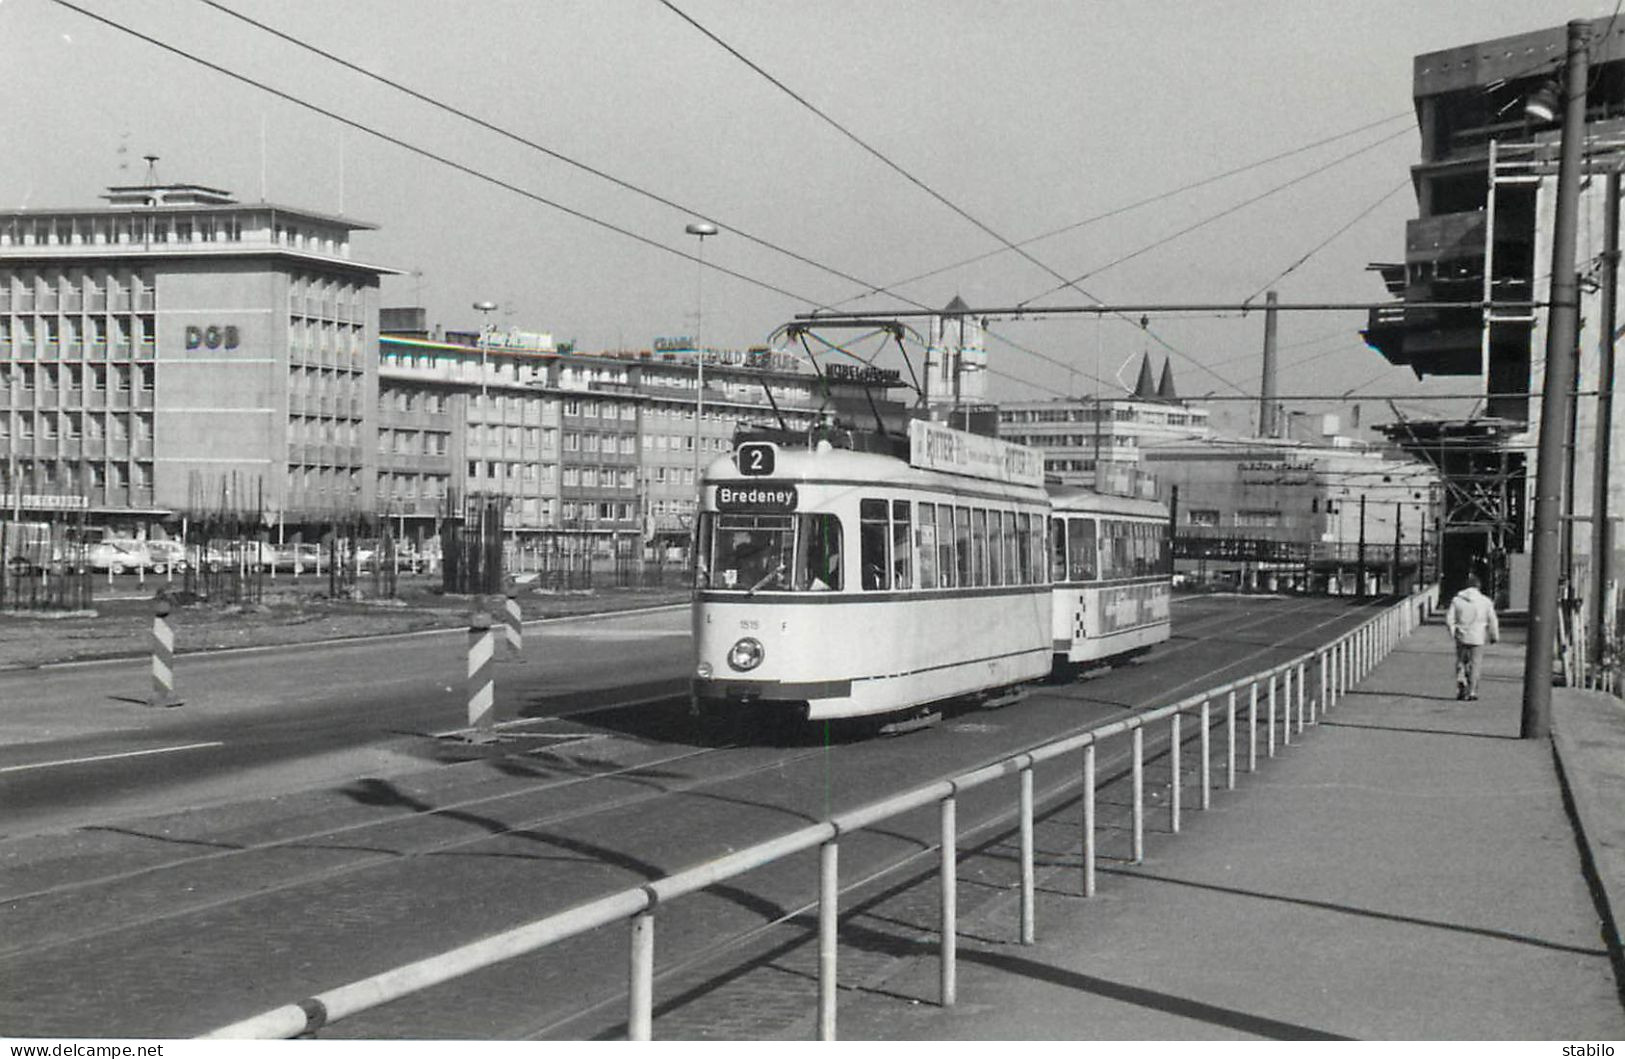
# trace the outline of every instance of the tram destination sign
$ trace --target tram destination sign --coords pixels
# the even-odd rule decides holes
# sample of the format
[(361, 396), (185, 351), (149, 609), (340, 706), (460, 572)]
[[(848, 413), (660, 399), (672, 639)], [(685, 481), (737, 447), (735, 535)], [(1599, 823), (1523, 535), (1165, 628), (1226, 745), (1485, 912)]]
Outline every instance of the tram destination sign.
[(911, 420), (910, 425), (910, 464), (918, 468), (1022, 485), (1042, 487), (1044, 479), (1043, 455), (1040, 450), (994, 438), (958, 430), (924, 420)]
[(723, 483), (716, 486), (716, 510), (725, 513), (778, 514), (795, 512), (798, 504), (798, 494), (795, 484), (752, 483), (745, 485), (734, 485)]

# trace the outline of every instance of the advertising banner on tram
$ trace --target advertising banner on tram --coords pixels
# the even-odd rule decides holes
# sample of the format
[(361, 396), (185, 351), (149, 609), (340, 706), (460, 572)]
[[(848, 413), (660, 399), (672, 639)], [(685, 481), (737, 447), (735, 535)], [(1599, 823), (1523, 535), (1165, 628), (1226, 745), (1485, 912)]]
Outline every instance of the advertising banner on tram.
[(1042, 487), (1044, 480), (1043, 454), (1040, 450), (990, 437), (957, 430), (937, 423), (917, 419), (909, 421), (910, 464), (918, 468), (1033, 487)]

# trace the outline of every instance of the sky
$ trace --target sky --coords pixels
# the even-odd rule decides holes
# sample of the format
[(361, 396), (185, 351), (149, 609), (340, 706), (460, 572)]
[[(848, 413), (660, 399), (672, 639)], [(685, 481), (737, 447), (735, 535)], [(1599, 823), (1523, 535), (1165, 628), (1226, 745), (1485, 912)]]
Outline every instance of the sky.
[[(1, 0), (0, 203), (33, 207), (85, 206), (111, 184), (145, 182), (151, 153), (161, 182), (194, 183), (377, 224), (354, 240), (355, 257), (402, 271), (383, 280), (382, 305), (425, 305), (434, 324), (472, 331), (482, 322), (472, 303), (495, 301), (494, 325), (549, 332), (586, 350), (648, 347), (656, 336), (701, 334), (704, 345), (733, 349), (766, 342), (786, 322), (821, 305), (866, 312), (943, 306), (957, 294), (974, 308), (1087, 304), (1056, 275), (1110, 304), (1242, 303), (1272, 285), (1283, 302), (1371, 302), (1388, 296), (1367, 262), (1402, 260), (1418, 141), (1410, 95), (1414, 55), (1614, 12), (1539, 0), (818, 0), (388, 0), (71, 0), (171, 48), (135, 38), (51, 0)], [(1000, 400), (1124, 392), (1148, 351), (1157, 370), (1170, 358), (1181, 397), (1215, 396), (1215, 420), (1245, 432), (1260, 379), (1263, 315), (1201, 314), (992, 320), (991, 393)], [(1475, 379), (1416, 379), (1361, 343), (1362, 312), (1281, 314), (1279, 391), (1292, 411), (1389, 420), (1388, 400), (1422, 418), (1466, 414)], [(483, 129), (231, 16), (224, 7), (495, 126)], [(702, 245), (684, 226), (704, 217), (723, 230)], [(273, 89), (355, 123), (349, 126), (267, 91)], [(858, 352), (901, 364), (871, 340)], [(186, 55), (263, 84), (251, 87)]]

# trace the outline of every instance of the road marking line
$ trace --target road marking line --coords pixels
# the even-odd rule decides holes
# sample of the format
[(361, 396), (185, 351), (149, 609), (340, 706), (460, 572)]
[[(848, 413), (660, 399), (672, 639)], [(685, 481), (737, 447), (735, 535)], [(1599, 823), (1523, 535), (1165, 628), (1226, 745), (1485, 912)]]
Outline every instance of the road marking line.
[(0, 773), (7, 773), (69, 765), (176, 752), (197, 749), (217, 747), (224, 745), (222, 741), (213, 741), (100, 755), (78, 758), (1, 767)]

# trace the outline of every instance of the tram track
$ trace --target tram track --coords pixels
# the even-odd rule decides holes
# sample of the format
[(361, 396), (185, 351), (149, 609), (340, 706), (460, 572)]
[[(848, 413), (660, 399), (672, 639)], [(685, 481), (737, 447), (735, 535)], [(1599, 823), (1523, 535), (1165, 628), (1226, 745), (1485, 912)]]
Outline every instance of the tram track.
[[(22, 909), (43, 928), (43, 921), (73, 922), (73, 903), (82, 899), (100, 917), (117, 922), (0, 951), (0, 958), (19, 974), (32, 960), (50, 968), (48, 974), (65, 975), (69, 966), (119, 953), (121, 963), (139, 959), (139, 951), (156, 954), (179, 943), (190, 952), (191, 940), (221, 930), (234, 934), (253, 931), (252, 922), (279, 922), (290, 914), (314, 918), (301, 930), (275, 934), (280, 951), (306, 953), (318, 944), (324, 968), (308, 967), (301, 973), (319, 981), (343, 980), (357, 968), (389, 960), (393, 950), (384, 937), (355, 935), (345, 926), (366, 906), (367, 892), (374, 887), (390, 891), (379, 899), (390, 915), (404, 913), (400, 929), (414, 934), (413, 917), (435, 917), (452, 899), (442, 885), (439, 895), (423, 889), (448, 876), (448, 866), (419, 873), (366, 875), (370, 871), (411, 860), (426, 860), (442, 853), (458, 853), (467, 866), (482, 860), (495, 866), (505, 860), (517, 866), (502, 877), (526, 886), (519, 880), (541, 881), (559, 901), (569, 902), (590, 891), (593, 879), (613, 880), (620, 870), (635, 864), (658, 871), (661, 863), (683, 862), (682, 848), (695, 848), (684, 838), (651, 846), (640, 844), (634, 834), (623, 834), (627, 821), (644, 820), (640, 833), (658, 833), (656, 818), (695, 829), (695, 834), (719, 838), (733, 834), (733, 841), (754, 841), (749, 826), (726, 831), (713, 829), (718, 818), (726, 820), (727, 810), (718, 803), (734, 802), (750, 807), (756, 818), (755, 829), (770, 828), (772, 812), (791, 812), (799, 816), (817, 770), (809, 772), (808, 760), (828, 753), (828, 747), (772, 751), (771, 759), (678, 783), (662, 782), (660, 789), (639, 791), (602, 801), (498, 823), (493, 807), (520, 805), (525, 797), (551, 796), (565, 789), (586, 789), (590, 780), (638, 780), (637, 773), (705, 762), (730, 761), (741, 750), (758, 749), (731, 742), (723, 746), (691, 748), (603, 772), (558, 778), (527, 787), (462, 798), (381, 819), (301, 830), (299, 834), (231, 849), (216, 849), (119, 872), (113, 872), (17, 894), (0, 901), (0, 909), (9, 915)], [(1143, 664), (1127, 668), (1128, 684), (1118, 686), (1132, 698), (1129, 710), (1143, 710), (1170, 702), (1188, 687), (1212, 686), (1257, 666), (1255, 659), (1275, 651), (1285, 657), (1324, 639), (1324, 628), (1358, 621), (1365, 608), (1348, 607), (1312, 623), (1299, 620), (1314, 604), (1286, 600), (1240, 621), (1237, 613), (1202, 614), (1181, 625), (1179, 640), (1162, 646)], [(910, 740), (878, 740), (854, 746), (862, 756), (849, 755), (835, 774), (839, 783), (880, 769), (895, 770), (886, 760), (914, 758), (916, 765), (936, 761), (942, 748), (959, 748), (949, 758), (966, 757), (950, 766), (957, 772), (1063, 736), (1069, 730), (1081, 730), (1079, 717), (1056, 717), (1057, 706), (1050, 705), (1051, 715), (1029, 716), (1013, 730), (987, 741), (979, 734), (951, 734), (952, 743), (908, 746)], [(238, 880), (252, 871), (253, 860), (235, 860), (252, 854), (272, 854), (311, 845), (361, 845), (370, 838), (374, 846), (391, 846), (387, 851), (375, 850), (360, 860), (286, 876), (272, 885), (226, 893), (222, 885), (212, 897), (194, 898), (195, 869), (212, 864), (239, 863)], [(750, 923), (745, 930), (725, 931), (726, 936), (714, 935), (715, 944), (666, 948), (674, 962), (663, 967), (660, 980), (666, 983), (764, 939), (773, 930), (808, 912), (810, 878), (792, 881), (804, 900), (786, 898), (775, 905), (771, 898), (734, 909), (718, 925), (731, 920), (738, 928), (740, 914), (764, 914), (752, 908), (777, 908), (766, 913), (771, 921)], [(901, 855), (865, 863), (851, 861), (858, 878), (842, 890), (850, 894), (904, 872), (938, 847), (906, 833), (913, 827), (880, 835), (882, 842), (905, 841), (912, 847)], [(1225, 663), (1198, 673), (1187, 653), (1206, 641), (1211, 649), (1215, 631), (1223, 631), (1226, 641), (1247, 641), (1249, 636), (1273, 623), (1291, 631), (1244, 655), (1222, 656)], [(590, 716), (675, 703), (677, 696), (647, 696), (633, 701), (604, 703), (523, 720), (531, 726), (575, 722), (590, 725)], [(502, 924), (486, 914), (453, 916), (433, 937), (434, 946), (478, 935)], [(411, 829), (432, 819), (465, 829), (462, 835), (434, 842), (379, 841), (392, 828)], [(603, 1008), (603, 990), (597, 989), (593, 1005), (567, 1014), (557, 1012), (542, 1025), (515, 1026), (525, 1037), (546, 1036)], [(719, 795), (708, 812), (713, 821), (711, 831), (699, 823), (690, 810), (662, 811), (661, 802), (695, 794), (708, 799), (713, 790)], [(1194, 674), (1180, 683), (1163, 683), (1152, 667), (1176, 657), (1186, 661), (1171, 671)], [(1085, 699), (1084, 688), (1062, 685), (1037, 688), (1037, 696), (1058, 699)], [(185, 902), (143, 915), (139, 907), (167, 886), (167, 899)], [(530, 918), (547, 914), (547, 907), (527, 908), (524, 901), (510, 908), (493, 909), (491, 915), (507, 911)], [(977, 833), (1000, 822), (998, 811), (965, 820)], [(1058, 786), (1041, 785), (1045, 804), (1076, 787), (1076, 779)], [(1166, 756), (1166, 732), (1151, 738), (1150, 754)], [(1106, 759), (1102, 761), (1103, 780), (1121, 770), (1124, 757), (1113, 754), (1114, 772)], [(911, 768), (895, 775), (898, 783), (928, 782), (930, 777), (915, 777)], [(614, 959), (606, 956), (604, 968), (595, 967), (594, 976), (613, 979)], [(503, 892), (495, 883), (479, 882), (476, 892), (496, 897)], [(452, 878), (480, 879), (473, 867), (458, 867)], [(331, 936), (311, 933), (317, 923), (332, 922)], [(590, 823), (593, 817), (619, 814), (620, 822)], [(1119, 704), (1097, 699), (1090, 706), (1114, 711)], [(740, 791), (715, 791), (719, 786), (745, 781)], [(550, 862), (578, 865), (558, 872), (544, 866)], [(783, 781), (763, 782), (774, 770), (785, 774)], [(64, 901), (64, 910), (58, 913), (48, 906), (54, 898)], [(130, 897), (131, 882), (151, 895)], [(540, 874), (519, 866), (522, 860), (543, 868)], [(512, 838), (529, 845), (501, 847), (502, 840)], [(783, 891), (787, 880), (760, 884)], [(987, 744), (1005, 740), (1010, 745), (993, 750)], [(465, 833), (470, 823), (482, 829), (476, 835)], [(558, 832), (557, 824), (574, 823), (575, 827)], [(315, 896), (307, 902), (298, 896), (306, 890)], [(1002, 802), (1004, 820), (1009, 818), (1008, 802)], [(556, 966), (549, 974), (565, 974), (567, 969)], [(918, 881), (911, 876), (898, 885), (913, 885)], [(574, 881), (554, 892), (557, 881)], [(1152, 677), (1157, 686), (1146, 687), (1143, 680)], [(351, 952), (352, 946), (368, 951), (362, 955)], [(762, 892), (754, 882), (748, 892)], [(379, 926), (385, 923), (384, 912), (379, 912)], [(969, 757), (979, 743), (983, 751)], [(271, 986), (273, 994), (287, 986)], [(317, 855), (331, 855), (333, 851), (320, 850)], [(80, 952), (63, 951), (82, 945)], [(125, 914), (134, 905), (137, 915)], [(476, 762), (460, 762), (447, 769)], [(205, 947), (219, 945), (217, 938)], [(929, 872), (912, 873), (924, 878)]]
[[(266, 842), (214, 850), (11, 895), (0, 900), (0, 910), (12, 910), (29, 902), (70, 896), (207, 864), (346, 839), (357, 840), (395, 828), (473, 810), (486, 810), (595, 781), (629, 778), (679, 762), (691, 763), (742, 748), (741, 743), (686, 751), (591, 775), (576, 776), (531, 787), (457, 800), (391, 817), (319, 829)], [(790, 765), (824, 752), (816, 749), (658, 791), (644, 792), (563, 812), (527, 817), (499, 830), (390, 853), (284, 880), (272, 887), (262, 887), (229, 898), (172, 909), (162, 915), (122, 923), (120, 930), (221, 906), (236, 900), (324, 882), (386, 862), (450, 851), (515, 833), (616, 811)], [(541, 718), (523, 719), (523, 723), (554, 722), (667, 701), (675, 696), (653, 696), (629, 702), (604, 704)], [(1222, 682), (1223, 672), (1243, 667), (1270, 647), (1236, 659), (1220, 673), (1194, 678), (1128, 708), (1131, 712), (1160, 706), (1161, 700), (1199, 682)], [(93, 931), (55, 939), (48, 945), (0, 949), (0, 959), (8, 959), (99, 936)], [(1339, 615), (1300, 631), (1299, 635), (1312, 637), (1323, 627), (1346, 619)], [(1068, 685), (1046, 687), (1040, 693), (1067, 698)], [(995, 761), (1015, 751), (1001, 750), (985, 760)], [(1269, 623), (1266, 616), (1241, 628)], [(1226, 619), (1227, 627), (1236, 632), (1234, 619)], [(1171, 654), (1176, 648), (1160, 652), (1158, 658)]]
[[(935, 880), (936, 867), (921, 867), (939, 854), (940, 844), (928, 838), (933, 829), (929, 825), (883, 830), (886, 836), (911, 843), (911, 850), (861, 867), (861, 876), (841, 885), (843, 918), (865, 914), (882, 903)], [(655, 977), (663, 992), (709, 965), (765, 942), (776, 931), (814, 913), (818, 904), (810, 874), (804, 872), (796, 886), (798, 892), (778, 915), (665, 960)], [(1324, 641), (1324, 629), (1357, 621), (1364, 607), (1311, 623), (1236, 660), (1216, 673), (1203, 674), (1175, 686), (1143, 692), (1128, 709), (1140, 713), (1163, 705), (1182, 694), (1187, 686), (1220, 684), (1232, 674), (1257, 669), (1256, 659), (1272, 652), (1292, 652)], [(1016, 811), (1008, 799), (999, 800), (989, 791), (981, 791), (979, 812), (970, 812), (970, 802), (961, 806), (961, 820), (962, 862), (986, 855), (1011, 838)], [(543, 1039), (625, 1005), (626, 993), (621, 989), (584, 1007), (549, 1015), (543, 1022), (509, 1028), (502, 1036), (520, 1039)], [(745, 957), (745, 971), (720, 972), (685, 994), (705, 993), (787, 953), (804, 949), (816, 936), (808, 927), (797, 927), (797, 936)], [(1081, 776), (1074, 773), (1056, 782), (1042, 785), (1037, 797), (1041, 821), (1051, 820), (1077, 804)], [(1132, 766), (1126, 744), (1100, 756), (1099, 788), (1103, 790), (1129, 778)], [(1148, 732), (1145, 763), (1169, 762), (1169, 731)], [(868, 890), (886, 878), (913, 871), (905, 878), (847, 909), (844, 898)], [(1238, 629), (1232, 615), (1219, 619), (1227, 629), (1244, 633), (1269, 621), (1250, 622)], [(1001, 760), (1022, 749), (1016, 744), (990, 753), (980, 764)], [(1317, 609), (1312, 605), (1297, 604), (1287, 611), (1273, 611), (1273, 620)], [(1186, 729), (1181, 745), (1193, 743), (1200, 738), (1194, 725)], [(1067, 734), (1065, 729), (1047, 734), (1029, 745), (1050, 742)], [(1154, 801), (1169, 783), (1154, 781), (1148, 795)], [(587, 1032), (614, 1035), (620, 1031), (617, 1024)], [(1187, 756), (1181, 772), (1193, 772), (1198, 766)], [(1219, 741), (1214, 741), (1209, 754), (1223, 754)], [(962, 898), (968, 912), (980, 905)], [(1209, 723), (1216, 728), (1224, 722), (1217, 716)], [(978, 768), (974, 763), (955, 771)], [(997, 833), (977, 839), (991, 829)]]
[[(570, 810), (534, 816), (473, 836), (432, 843), (403, 851), (391, 851), (332, 868), (283, 879), (275, 884), (170, 908), (158, 914), (120, 920), (117, 926), (55, 937), (47, 943), (0, 949), (0, 961), (12, 960), (227, 907), (236, 903), (339, 880), (380, 866), (466, 849), (514, 835), (636, 807), (771, 771), (823, 753), (821, 748), (720, 774)], [(219, 861), (305, 847), (340, 837), (355, 839), (366, 834), (439, 817), (445, 817), (545, 793), (597, 779), (628, 778), (677, 761), (693, 761), (743, 747), (736, 745), (688, 752), (621, 770), (486, 797), (455, 802), (381, 821), (371, 821), (241, 848), (217, 851), (13, 897), (0, 902), (0, 911), (8, 911), (24, 903), (82, 893)]]

